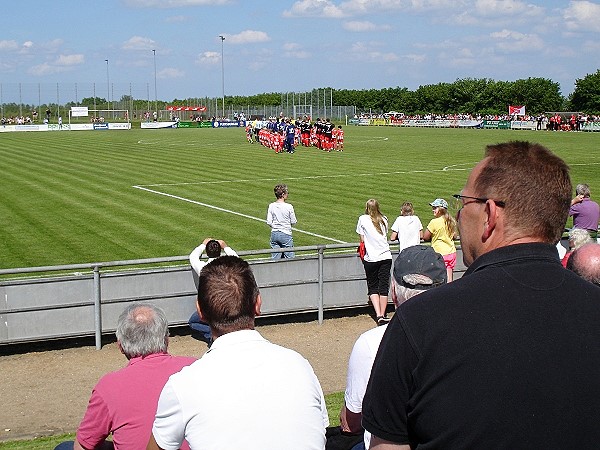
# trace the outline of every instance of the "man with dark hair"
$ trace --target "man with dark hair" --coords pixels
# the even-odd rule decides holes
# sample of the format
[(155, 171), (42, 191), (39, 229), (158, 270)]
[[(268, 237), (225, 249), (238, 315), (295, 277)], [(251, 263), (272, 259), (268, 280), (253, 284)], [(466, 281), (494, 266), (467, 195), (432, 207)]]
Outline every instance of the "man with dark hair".
[[(227, 255), (234, 256), (238, 256), (236, 252), (231, 248), (227, 244), (224, 240), (216, 240), (212, 238), (205, 238), (203, 242), (192, 251), (189, 256), (189, 260), (193, 270), (194, 280), (197, 288), (198, 284), (198, 277), (204, 266), (220, 256), (222, 251)], [(191, 329), (200, 336), (201, 340), (211, 345), (212, 339), (209, 325), (201, 320), (197, 311), (194, 311), (188, 322)], [(202, 252), (206, 252), (208, 259), (207, 261), (201, 261)]]
[[(392, 299), (396, 308), (409, 299), (427, 290), (447, 283), (447, 273), (443, 257), (429, 246), (423, 245), (414, 245), (406, 248), (401, 251), (394, 263), (392, 274)], [(362, 334), (355, 343), (349, 359), (347, 375), (347, 381), (343, 405), (340, 414), (341, 432), (352, 434), (362, 434), (363, 430), (361, 423), (362, 415), (362, 403), (374, 360), (380, 343), (388, 324), (368, 330)], [(352, 450), (363, 450), (369, 448), (371, 434), (365, 431), (363, 445), (354, 446)]]
[(555, 245), (562, 233), (570, 205), (571, 186), (567, 164), (543, 146), (523, 141), (487, 146), (485, 157), (473, 169), (462, 192), (456, 195), (460, 208), (457, 214), (464, 261), (469, 268), (461, 279), (421, 294), (398, 308), (380, 345), (363, 404), (363, 427), (373, 434), (370, 449), (449, 448), (597, 448), (600, 434), (600, 290), (561, 266)]
[[(195, 273), (199, 275), (203, 267), (214, 259), (220, 256), (222, 251), (227, 255), (233, 256), (237, 256), (237, 253), (230, 247), (227, 244), (224, 240), (216, 240), (212, 238), (205, 238), (201, 244), (199, 245), (190, 253), (189, 258), (190, 263)], [(200, 258), (205, 251), (208, 258), (208, 261), (202, 261)]]
[[(195, 361), (195, 358), (174, 356), (167, 353), (168, 341), (168, 323), (164, 310), (147, 303), (134, 303), (127, 306), (118, 319), (116, 334), (118, 347), (129, 361), (127, 367), (103, 376), (94, 388), (84, 417), (77, 431), (75, 442), (63, 442), (55, 450), (123, 449), (127, 450), (144, 449), (146, 440), (150, 434), (159, 395), (169, 376)], [(112, 434), (112, 442), (105, 439)]]
[(584, 279), (600, 287), (600, 244), (593, 242), (585, 244), (573, 251), (569, 259), (568, 259), (566, 267), (571, 270)]
[(235, 450), (323, 449), (325, 445), (325, 430), (329, 422), (322, 390), (310, 364), (298, 353), (271, 343), (263, 338), (254, 328), (255, 317), (260, 314), (262, 300), (252, 271), (248, 263), (234, 256), (223, 256), (212, 261), (200, 272), (197, 309), (202, 319), (209, 323), (214, 340), (211, 349), (197, 362), (169, 379), (160, 396), (151, 438), (146, 449), (178, 449), (185, 435), (192, 448), (219, 448)]
[(571, 206), (569, 210), (569, 216), (573, 216), (573, 228), (578, 228), (587, 230), (591, 238), (595, 239), (597, 238), (598, 226), (600, 218), (600, 206), (590, 198), (591, 196), (589, 185), (581, 183), (576, 186), (576, 195), (571, 201)]

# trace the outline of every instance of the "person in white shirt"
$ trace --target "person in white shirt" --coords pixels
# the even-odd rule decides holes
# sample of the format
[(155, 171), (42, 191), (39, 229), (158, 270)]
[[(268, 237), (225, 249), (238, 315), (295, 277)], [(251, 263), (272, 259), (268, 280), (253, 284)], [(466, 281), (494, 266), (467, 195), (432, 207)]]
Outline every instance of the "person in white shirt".
[(365, 213), (359, 217), (356, 230), (360, 237), (360, 241), (364, 243), (365, 249), (363, 264), (367, 281), (368, 293), (369, 298), (374, 308), (378, 325), (383, 325), (389, 321), (386, 312), (388, 301), (389, 284), (392, 256), (387, 240), (388, 224), (387, 218), (380, 211), (379, 203), (374, 199), (369, 199), (366, 203)]
[(423, 234), (423, 229), (422, 224), (418, 216), (414, 215), (414, 210), (412, 202), (404, 202), (401, 208), (401, 215), (397, 217), (391, 228), (392, 232), (389, 239), (392, 241), (398, 240), (399, 244), (399, 252), (410, 246), (420, 244)]
[[(198, 286), (198, 277), (202, 269), (208, 264), (221, 255), (221, 251), (230, 256), (238, 256), (236, 252), (226, 244), (225, 240), (216, 240), (212, 238), (207, 238), (191, 252), (189, 256), (189, 260), (192, 268), (196, 287)], [(210, 329), (209, 325), (201, 320), (197, 310), (191, 316), (188, 322), (189, 325), (195, 333), (198, 333), (201, 339), (210, 345), (212, 341)], [(208, 258), (206, 261), (200, 259), (205, 250)]]
[[(360, 336), (355, 343), (349, 359), (347, 375), (347, 384), (344, 397), (344, 404), (340, 412), (340, 425), (343, 433), (352, 434), (359, 434), (364, 431), (361, 425), (362, 413), (362, 402), (370, 376), (373, 363), (383, 336), (387, 328), (387, 324), (367, 331)], [(429, 246), (419, 245), (411, 246), (401, 252), (394, 263), (392, 282), (392, 299), (396, 308), (410, 298), (426, 290), (446, 283), (447, 275), (443, 258)], [(363, 442), (353, 448), (353, 450), (369, 449), (371, 434), (365, 430)]]
[(255, 317), (260, 314), (262, 299), (249, 263), (235, 256), (223, 256), (206, 265), (200, 274), (197, 306), (200, 317), (210, 325), (214, 341), (212, 347), (195, 363), (169, 378), (161, 393), (147, 450), (178, 450), (185, 437), (192, 449), (265, 450), (323, 450), (325, 446), (325, 434), (329, 421), (321, 386), (308, 361), (296, 352), (267, 341), (255, 329)]
[[(293, 248), (292, 225), (297, 223), (295, 212), (293, 206), (286, 202), (289, 193), (287, 185), (283, 184), (277, 184), (274, 189), (276, 201), (271, 203), (268, 208), (266, 222), (271, 228), (270, 245), (272, 249), (287, 248)], [(291, 258), (295, 257), (294, 252), (273, 252), (271, 255), (272, 259)]]

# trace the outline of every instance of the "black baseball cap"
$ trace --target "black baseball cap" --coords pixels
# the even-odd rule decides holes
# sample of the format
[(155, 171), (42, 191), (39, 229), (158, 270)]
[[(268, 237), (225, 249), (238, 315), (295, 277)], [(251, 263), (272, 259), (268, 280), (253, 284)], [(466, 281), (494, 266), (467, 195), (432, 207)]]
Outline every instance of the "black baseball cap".
[(434, 251), (430, 246), (422, 245), (416, 245), (405, 248), (399, 255), (394, 263), (393, 272), (393, 276), (396, 281), (407, 287), (423, 290), (438, 286), (447, 282), (447, 274), (445, 264), (442, 255)]

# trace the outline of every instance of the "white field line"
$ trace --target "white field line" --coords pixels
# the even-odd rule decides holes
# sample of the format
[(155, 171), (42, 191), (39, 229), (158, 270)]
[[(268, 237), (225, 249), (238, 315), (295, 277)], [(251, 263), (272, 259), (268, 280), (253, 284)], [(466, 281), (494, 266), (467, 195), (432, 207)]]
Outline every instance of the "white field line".
[[(279, 178), (265, 178), (263, 179), (246, 179), (176, 183), (162, 183), (142, 185), (135, 185), (134, 188), (160, 195), (213, 209), (264, 223), (266, 220), (216, 206), (148, 188), (151, 187), (188, 185), (239, 183), (257, 181), (279, 181), (283, 179)], [(463, 163), (446, 166), (441, 169), (437, 169), (406, 171), (381, 172), (377, 173), (347, 174), (321, 175), (314, 176), (294, 177), (285, 178), (285, 180), (319, 179), (326, 178), (336, 178), (354, 176), (354, 177), (375, 176), (403, 174), (428, 173), (452, 171), (464, 171), (469, 170), (478, 162)], [(303, 230), (293, 227), (292, 229), (297, 232), (317, 237), (337, 243), (347, 243), (344, 241)], [(582, 166), (596, 164), (600, 163), (575, 163), (571, 166)], [(469, 166), (467, 167), (458, 167), (460, 166)]]
[[(134, 188), (146, 191), (155, 194), (160, 195), (205, 207), (230, 214), (265, 223), (267, 221), (263, 219), (220, 207), (178, 196), (136, 185)], [(293, 227), (292, 229), (297, 232), (309, 235), (338, 243), (344, 244), (347, 242), (321, 235)], [(183, 183), (186, 184), (194, 184), (192, 183)]]
[(145, 184), (143, 185), (133, 186), (138, 188), (147, 187), (174, 186), (192, 185), (241, 183), (250, 182), (282, 181), (293, 180), (318, 179), (352, 177), (365, 177), (382, 176), (404, 174), (430, 173), (452, 171), (462, 171), (469, 170), (477, 163), (464, 163), (470, 165), (470, 167), (464, 168), (456, 167), (460, 165), (447, 166), (441, 169), (416, 170), (410, 171), (399, 171), (372, 173), (346, 174), (335, 174), (325, 175), (305, 176), (299, 177), (250, 179), (223, 180), (191, 182), (167, 183)]
[[(193, 141), (189, 141), (181, 142), (173, 141), (166, 143), (159, 141), (154, 141), (138, 140), (137, 145), (160, 145), (161, 147), (170, 146), (174, 147), (193, 146), (204, 145), (202, 146), (208, 147), (218, 145), (211, 143), (204, 143)], [(220, 144), (219, 142), (218, 146), (232, 146), (236, 144), (230, 143)]]

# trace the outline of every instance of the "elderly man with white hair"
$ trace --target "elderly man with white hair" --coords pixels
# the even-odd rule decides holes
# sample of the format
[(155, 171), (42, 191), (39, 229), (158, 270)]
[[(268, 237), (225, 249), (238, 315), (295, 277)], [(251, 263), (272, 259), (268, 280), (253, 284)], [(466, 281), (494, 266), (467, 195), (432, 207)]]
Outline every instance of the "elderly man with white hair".
[[(145, 449), (148, 436), (150, 435), (159, 396), (163, 387), (171, 375), (194, 362), (196, 358), (181, 356), (174, 356), (168, 353), (169, 334), (167, 317), (162, 309), (149, 303), (132, 303), (127, 305), (118, 318), (116, 333), (118, 348), (128, 360), (128, 364), (121, 369), (104, 375), (94, 387), (87, 409), (77, 431), (75, 441), (69, 441), (59, 444), (54, 450), (121, 449), (132, 450)], [(184, 448), (189, 448), (186, 441)]]

